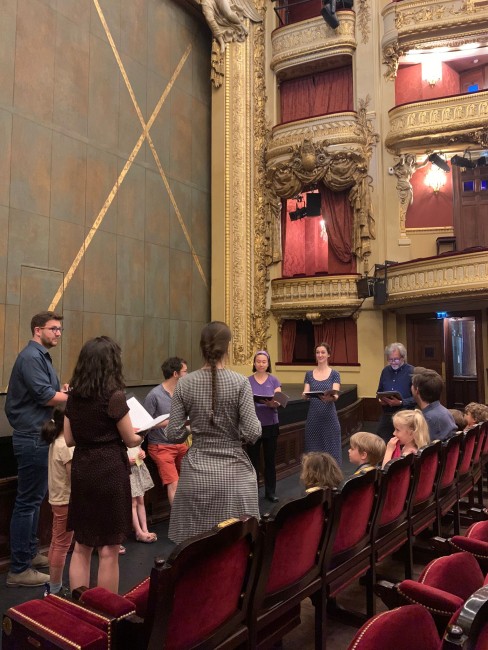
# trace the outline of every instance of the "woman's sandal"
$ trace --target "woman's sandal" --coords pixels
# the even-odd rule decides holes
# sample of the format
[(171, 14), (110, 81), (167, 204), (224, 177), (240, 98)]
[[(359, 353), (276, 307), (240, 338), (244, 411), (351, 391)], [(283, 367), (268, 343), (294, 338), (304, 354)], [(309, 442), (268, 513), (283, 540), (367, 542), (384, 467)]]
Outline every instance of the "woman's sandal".
[(144, 536), (137, 536), (136, 534), (136, 540), (137, 542), (146, 543), (152, 543), (157, 541), (157, 537), (156, 533), (147, 532), (149, 533), (144, 533)]

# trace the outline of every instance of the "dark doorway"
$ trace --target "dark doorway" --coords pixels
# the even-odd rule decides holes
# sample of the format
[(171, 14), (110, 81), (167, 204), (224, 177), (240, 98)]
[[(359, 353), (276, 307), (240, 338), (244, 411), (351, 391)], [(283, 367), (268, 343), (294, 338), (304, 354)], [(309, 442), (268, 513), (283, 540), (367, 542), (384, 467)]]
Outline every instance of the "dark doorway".
[(436, 314), (420, 314), (407, 317), (407, 331), (408, 359), (411, 364), (430, 368), (437, 371), (446, 382), (441, 401), (449, 408), (463, 409), (468, 402), (484, 402), (484, 386), (481, 317), (481, 311), (472, 312), (449, 312), (444, 315)]

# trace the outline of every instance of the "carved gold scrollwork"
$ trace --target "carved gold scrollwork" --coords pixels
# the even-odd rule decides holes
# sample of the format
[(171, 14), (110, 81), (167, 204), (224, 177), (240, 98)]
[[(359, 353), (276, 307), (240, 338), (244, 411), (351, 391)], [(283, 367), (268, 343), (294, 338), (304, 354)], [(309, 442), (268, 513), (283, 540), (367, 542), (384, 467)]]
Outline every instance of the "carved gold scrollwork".
[(399, 59), (404, 53), (398, 44), (399, 43), (395, 43), (387, 46), (383, 49), (383, 64), (387, 66), (387, 70), (384, 74), (385, 79), (389, 81), (394, 81), (397, 75), (398, 67), (399, 63)]
[(224, 60), (225, 52), (221, 50), (215, 38), (212, 42), (211, 61), (211, 72), (210, 76), (213, 86), (217, 89), (221, 87), (223, 83), (224, 77)]
[(369, 0), (359, 0), (359, 6), (357, 10), (357, 27), (361, 34), (362, 43), (367, 44), (369, 40), (370, 29), (371, 19), (371, 14)]

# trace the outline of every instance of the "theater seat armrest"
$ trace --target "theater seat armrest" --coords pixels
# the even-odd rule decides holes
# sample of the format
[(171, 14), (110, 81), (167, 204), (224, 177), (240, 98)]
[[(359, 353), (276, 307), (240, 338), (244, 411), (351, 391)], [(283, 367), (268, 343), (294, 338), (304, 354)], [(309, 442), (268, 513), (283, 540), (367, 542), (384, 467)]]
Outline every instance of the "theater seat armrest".
[(96, 610), (117, 618), (121, 618), (126, 617), (135, 613), (135, 607), (133, 603), (124, 597), (117, 594), (113, 593), (102, 587), (97, 587), (85, 590), (81, 593), (80, 602), (85, 605)]
[(457, 609), (463, 605), (463, 600), (459, 597), (442, 590), (411, 580), (405, 580), (397, 585), (398, 592), (406, 599), (413, 604), (419, 604), (430, 610), (431, 612), (449, 616), (454, 613)]

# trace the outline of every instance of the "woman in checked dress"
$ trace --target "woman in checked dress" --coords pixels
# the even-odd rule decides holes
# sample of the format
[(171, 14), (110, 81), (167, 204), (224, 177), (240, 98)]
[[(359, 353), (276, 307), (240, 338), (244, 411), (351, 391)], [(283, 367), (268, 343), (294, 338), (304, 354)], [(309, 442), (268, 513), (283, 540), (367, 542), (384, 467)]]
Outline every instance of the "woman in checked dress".
[[(309, 409), (305, 429), (305, 441), (304, 452), (316, 451), (329, 453), (341, 467), (342, 461), (341, 438), (341, 431), (335, 404), (338, 398), (338, 394), (310, 398)], [(309, 398), (305, 393), (312, 391), (340, 391), (340, 376), (338, 372), (330, 367), (328, 362), (331, 352), (329, 343), (319, 343), (315, 350), (317, 366), (314, 370), (307, 372), (305, 376), (304, 397)]]
[(223, 367), (231, 338), (231, 332), (225, 323), (214, 321), (204, 327), (201, 334), (200, 346), (204, 362), (202, 369), (192, 372), (178, 381), (173, 395), (169, 423), (165, 430), (165, 436), (170, 443), (182, 443), (189, 434), (185, 426), (188, 417), (191, 423), (192, 445), (182, 461), (180, 477), (171, 512), (169, 532), (169, 538), (178, 544), (191, 537), (210, 529), (221, 521), (246, 514), (259, 518), (258, 491), (255, 471), (243, 447), (243, 443), (252, 444), (261, 436), (261, 425), (256, 415), (251, 387), (247, 378)]

